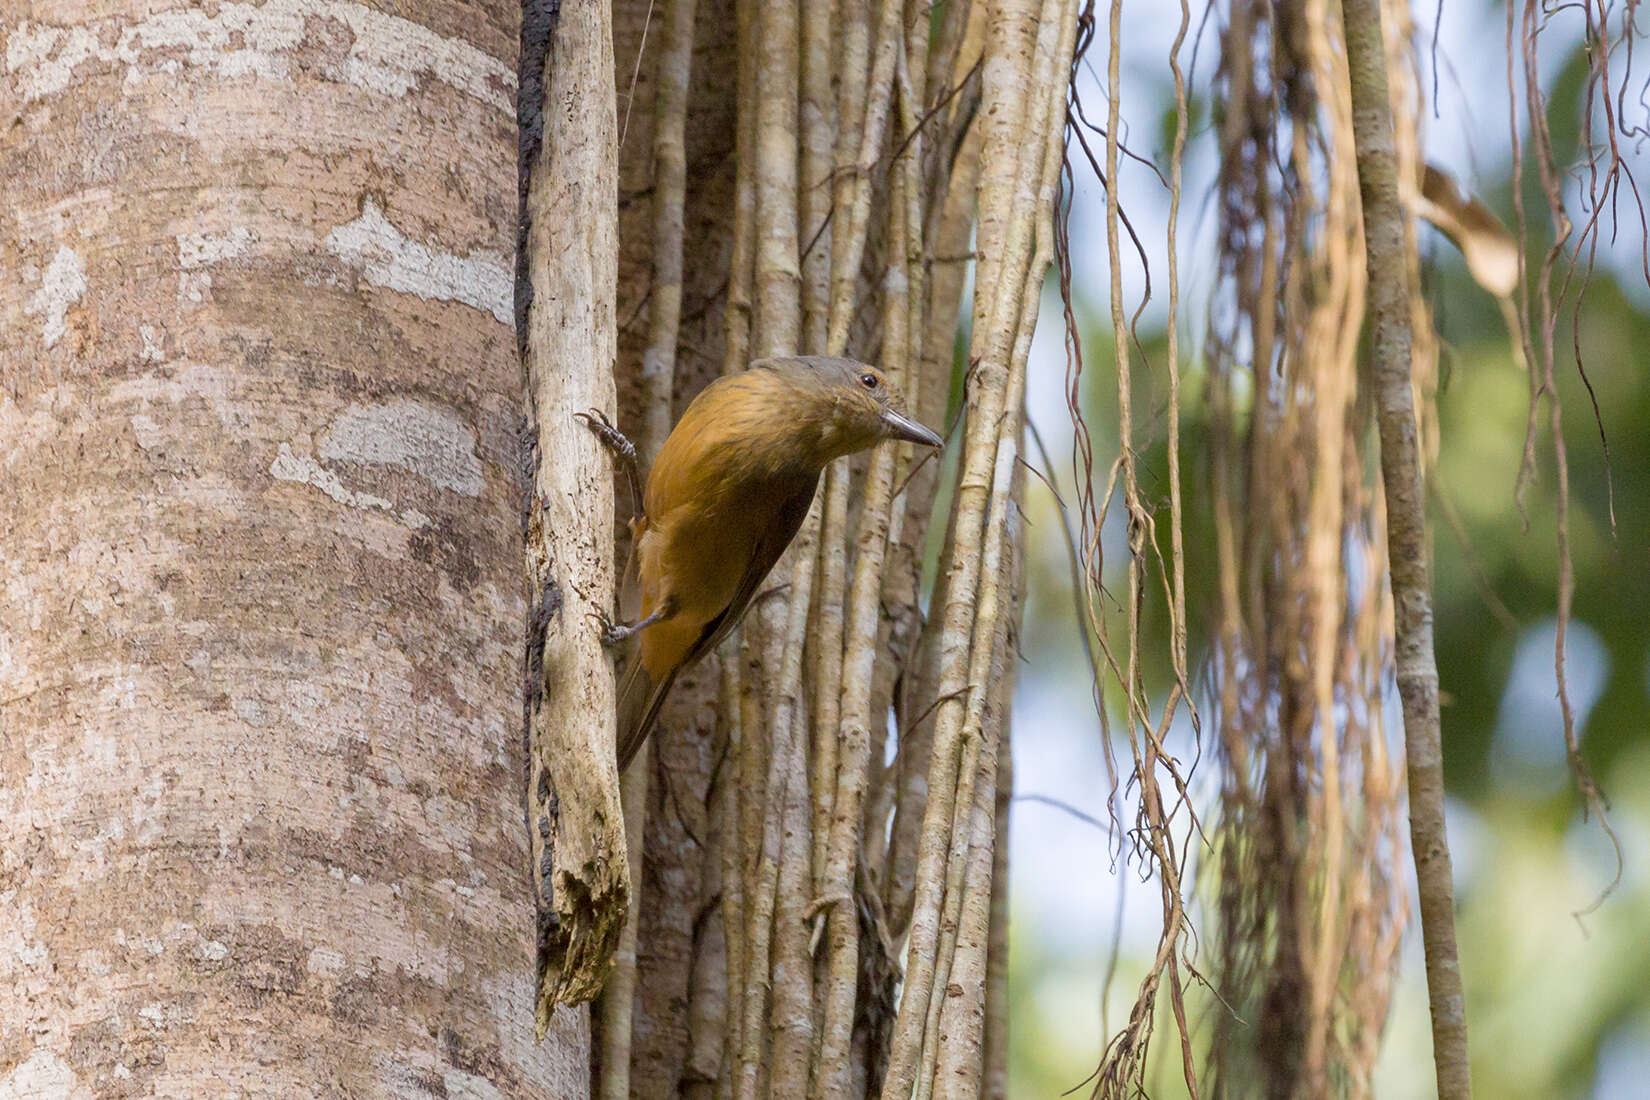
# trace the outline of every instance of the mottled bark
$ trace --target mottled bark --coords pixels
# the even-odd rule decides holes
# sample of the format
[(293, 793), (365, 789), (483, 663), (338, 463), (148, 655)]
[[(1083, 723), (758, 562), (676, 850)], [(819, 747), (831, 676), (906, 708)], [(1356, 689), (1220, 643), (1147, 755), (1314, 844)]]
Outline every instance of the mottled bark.
[(0, 523), (0, 1057), (0, 1095), (163, 1094), (584, 1096), (585, 1017), (562, 1010), (545, 1045), (533, 1044), (533, 910), (522, 804), (519, 381), (511, 314), (517, 5), (379, 9), (326, 0), (166, 10), (143, 4), (0, 4), (4, 152), (0, 163)]

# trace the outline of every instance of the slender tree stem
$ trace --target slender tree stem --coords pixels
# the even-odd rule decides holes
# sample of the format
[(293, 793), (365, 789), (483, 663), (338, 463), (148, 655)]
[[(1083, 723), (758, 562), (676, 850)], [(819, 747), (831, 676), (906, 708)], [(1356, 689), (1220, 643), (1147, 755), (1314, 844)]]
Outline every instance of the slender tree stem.
[(1391, 584), (1394, 598), (1397, 681), (1403, 704), (1409, 784), (1411, 838), (1418, 882), (1438, 1089), (1441, 1100), (1462, 1100), (1470, 1095), (1465, 1008), (1455, 934), (1451, 865), (1445, 829), (1438, 679), (1433, 645), (1432, 612), (1421, 459), (1412, 393), (1409, 294), (1405, 277), (1403, 228), (1378, 0), (1342, 0), (1368, 264), (1374, 383), (1386, 501)]
[[(685, 193), (685, 122), (692, 53), (696, 0), (666, 0), (663, 6), (664, 39), (657, 56), (654, 117), (653, 234), (652, 279), (649, 294), (649, 342), (643, 355), (644, 417), (638, 442), (642, 458), (650, 469), (670, 431), (683, 284), (683, 252)], [(632, 1018), (637, 982), (638, 906), (630, 907), (601, 1005), (603, 1054), (601, 1091), (604, 1100), (626, 1100), (631, 1092)], [(653, 764), (651, 744), (644, 744), (621, 781), (627, 849), (630, 857), (631, 898), (641, 897), (649, 780)]]
[[(545, 112), (542, 146), (526, 194), (528, 269), (534, 296), (526, 320), (526, 378), (529, 403), (542, 452), (535, 467), (525, 537), (531, 626), (541, 624), (542, 668), (528, 670), (532, 866), (541, 909), (536, 1024), (541, 1037), (549, 1027), (553, 1006), (592, 999), (603, 985), (630, 899), (612, 726), (613, 674), (586, 612), (607, 609), (614, 582), (610, 532), (613, 503), (610, 457), (572, 417), (591, 408), (614, 411), (616, 398), (611, 368), (616, 352), (614, 310), (617, 258), (617, 146), (611, 16), (607, 4), (563, 2), (549, 47), (544, 101), (575, 106)], [(574, 372), (563, 364), (588, 363), (591, 369)]]

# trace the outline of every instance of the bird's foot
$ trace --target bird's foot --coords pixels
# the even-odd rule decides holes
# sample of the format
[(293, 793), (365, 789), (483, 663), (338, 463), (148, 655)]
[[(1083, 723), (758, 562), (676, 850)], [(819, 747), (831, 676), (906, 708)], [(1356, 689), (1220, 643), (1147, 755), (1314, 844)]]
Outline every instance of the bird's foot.
[(633, 623), (614, 622), (605, 612), (593, 611), (587, 613), (598, 625), (603, 644), (610, 647), (615, 646), (627, 640), (645, 628), (667, 617), (675, 604), (668, 602), (651, 614)]
[(602, 644), (607, 647), (614, 647), (626, 641), (641, 629), (641, 624), (630, 624), (615, 621), (604, 612), (592, 611), (587, 614), (596, 624)]
[(586, 426), (623, 467), (638, 511), (642, 508), (642, 493), (638, 453), (634, 443), (615, 426), (601, 410), (592, 409), (587, 412), (574, 413), (574, 417), (582, 421)]
[(575, 418), (584, 422), (587, 427), (617, 458), (627, 462), (636, 462), (637, 452), (634, 443), (618, 429), (601, 410), (592, 409), (588, 411), (573, 414)]
[(604, 612), (595, 610), (586, 613), (598, 623), (603, 644), (612, 647), (628, 639), (645, 628), (675, 615), (678, 605), (674, 595), (667, 595), (648, 616), (631, 623), (617, 623)]

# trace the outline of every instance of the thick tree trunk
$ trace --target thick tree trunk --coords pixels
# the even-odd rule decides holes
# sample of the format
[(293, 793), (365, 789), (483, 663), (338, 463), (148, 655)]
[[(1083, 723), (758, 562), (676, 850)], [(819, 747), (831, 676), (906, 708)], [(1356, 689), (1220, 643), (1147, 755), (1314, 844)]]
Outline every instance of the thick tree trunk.
[(152, 6), (4, 3), (0, 23), (8, 61), (0, 96), (0, 558), (0, 1095), (58, 1097), (133, 1091), (173, 1094), (584, 1096), (587, 1088), (584, 1016), (563, 1011), (545, 1045), (533, 1044), (533, 918), (523, 806), (517, 426), (522, 401), (510, 313), (517, 4), (375, 8), (327, 0), (155, 11)]

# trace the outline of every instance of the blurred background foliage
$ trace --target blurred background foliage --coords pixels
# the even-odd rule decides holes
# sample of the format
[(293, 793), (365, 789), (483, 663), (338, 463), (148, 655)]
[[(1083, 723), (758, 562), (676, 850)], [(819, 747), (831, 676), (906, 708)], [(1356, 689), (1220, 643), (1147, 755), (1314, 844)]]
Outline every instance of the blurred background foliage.
[[(1535, 474), (1518, 505), (1514, 495), (1529, 413), (1529, 387), (1495, 302), (1474, 284), (1451, 245), (1423, 228), (1424, 283), (1442, 347), (1436, 411), (1440, 445), (1432, 490), (1436, 629), (1460, 928), (1476, 1094), (1506, 1100), (1621, 1100), (1650, 1094), (1650, 740), (1643, 735), (1650, 710), (1650, 307), (1638, 211), (1624, 192), (1615, 236), (1607, 219), (1587, 295), (1562, 307), (1556, 341), (1572, 495), (1568, 527), (1576, 581), (1566, 669), (1584, 752), (1607, 796), (1623, 856), (1622, 880), (1597, 909), (1583, 914), (1615, 876), (1615, 855), (1596, 819), (1586, 822), (1565, 762), (1553, 657), (1558, 581), (1554, 460), (1545, 411), (1538, 421)], [(1157, 930), (1156, 883), (1142, 883), (1106, 826), (1110, 791), (1079, 635), (1062, 520), (1047, 484), (1028, 479), (1028, 607), (1014, 729), (1017, 797), (1012, 822), (1012, 1096), (1052, 1098), (1080, 1085), (1127, 1009)], [(1427, 120), (1428, 150), (1512, 226), (1514, 201), (1502, 58), (1471, 58), (1489, 32), (1499, 55), (1502, 7), (1488, 2), (1450, 18), (1441, 37), (1440, 121)], [(1197, 341), (1208, 293), (1196, 294), (1197, 235), (1184, 227), (1182, 254), (1193, 273), (1183, 304), (1184, 407), (1187, 573), (1194, 647), (1199, 623), (1209, 621), (1211, 543)], [(1073, 248), (1098, 254), (1079, 267), (1074, 292), (1086, 366), (1080, 397), (1095, 437), (1097, 478), (1116, 451), (1114, 394), (1101, 221), (1080, 209), (1101, 194), (1079, 188), (1073, 202)], [(1433, 1096), (1424, 977), (1413, 917), (1377, 1079), (1377, 1096), (1402, 1099)], [(1071, 486), (1070, 425), (1064, 408), (1060, 302), (1052, 290), (1046, 295), (1032, 369), (1031, 418), (1049, 442), (1054, 486)], [(1142, 319), (1133, 355), (1154, 365), (1141, 378), (1136, 408), (1149, 410), (1141, 486), (1166, 517), (1164, 334), (1160, 309)], [(1172, 132), (1152, 105), (1173, 101), (1162, 53), (1127, 45), (1135, 95), (1123, 102), (1160, 165)], [(1548, 39), (1552, 131), (1562, 163), (1576, 153), (1586, 58), (1576, 42), (1557, 50)], [(1140, 172), (1121, 190), (1147, 240), (1165, 200)], [(1159, 1029), (1155, 1097), (1183, 1096), (1171, 1028)], [(1164, 622), (1147, 620), (1148, 685), (1161, 690), (1168, 679)], [(1524, 205), (1532, 214), (1531, 270), (1547, 245), (1538, 181), (1526, 169)], [(1215, 766), (1207, 744), (1194, 789), (1212, 821)], [(1172, 748), (1185, 761), (1200, 751), (1189, 725), (1173, 730)], [(1195, 153), (1188, 153), (1188, 219), (1198, 216)], [(1108, 563), (1124, 562), (1121, 531), (1107, 528)], [(1425, 57), (1433, 24), (1429, 6), (1416, 14)], [(1194, 111), (1193, 139), (1207, 138), (1206, 111)], [(1470, 86), (1494, 91), (1451, 106)], [(1593, 388), (1590, 395), (1574, 362), (1576, 346)], [(1225, 1011), (1202, 993), (1200, 1012)]]

